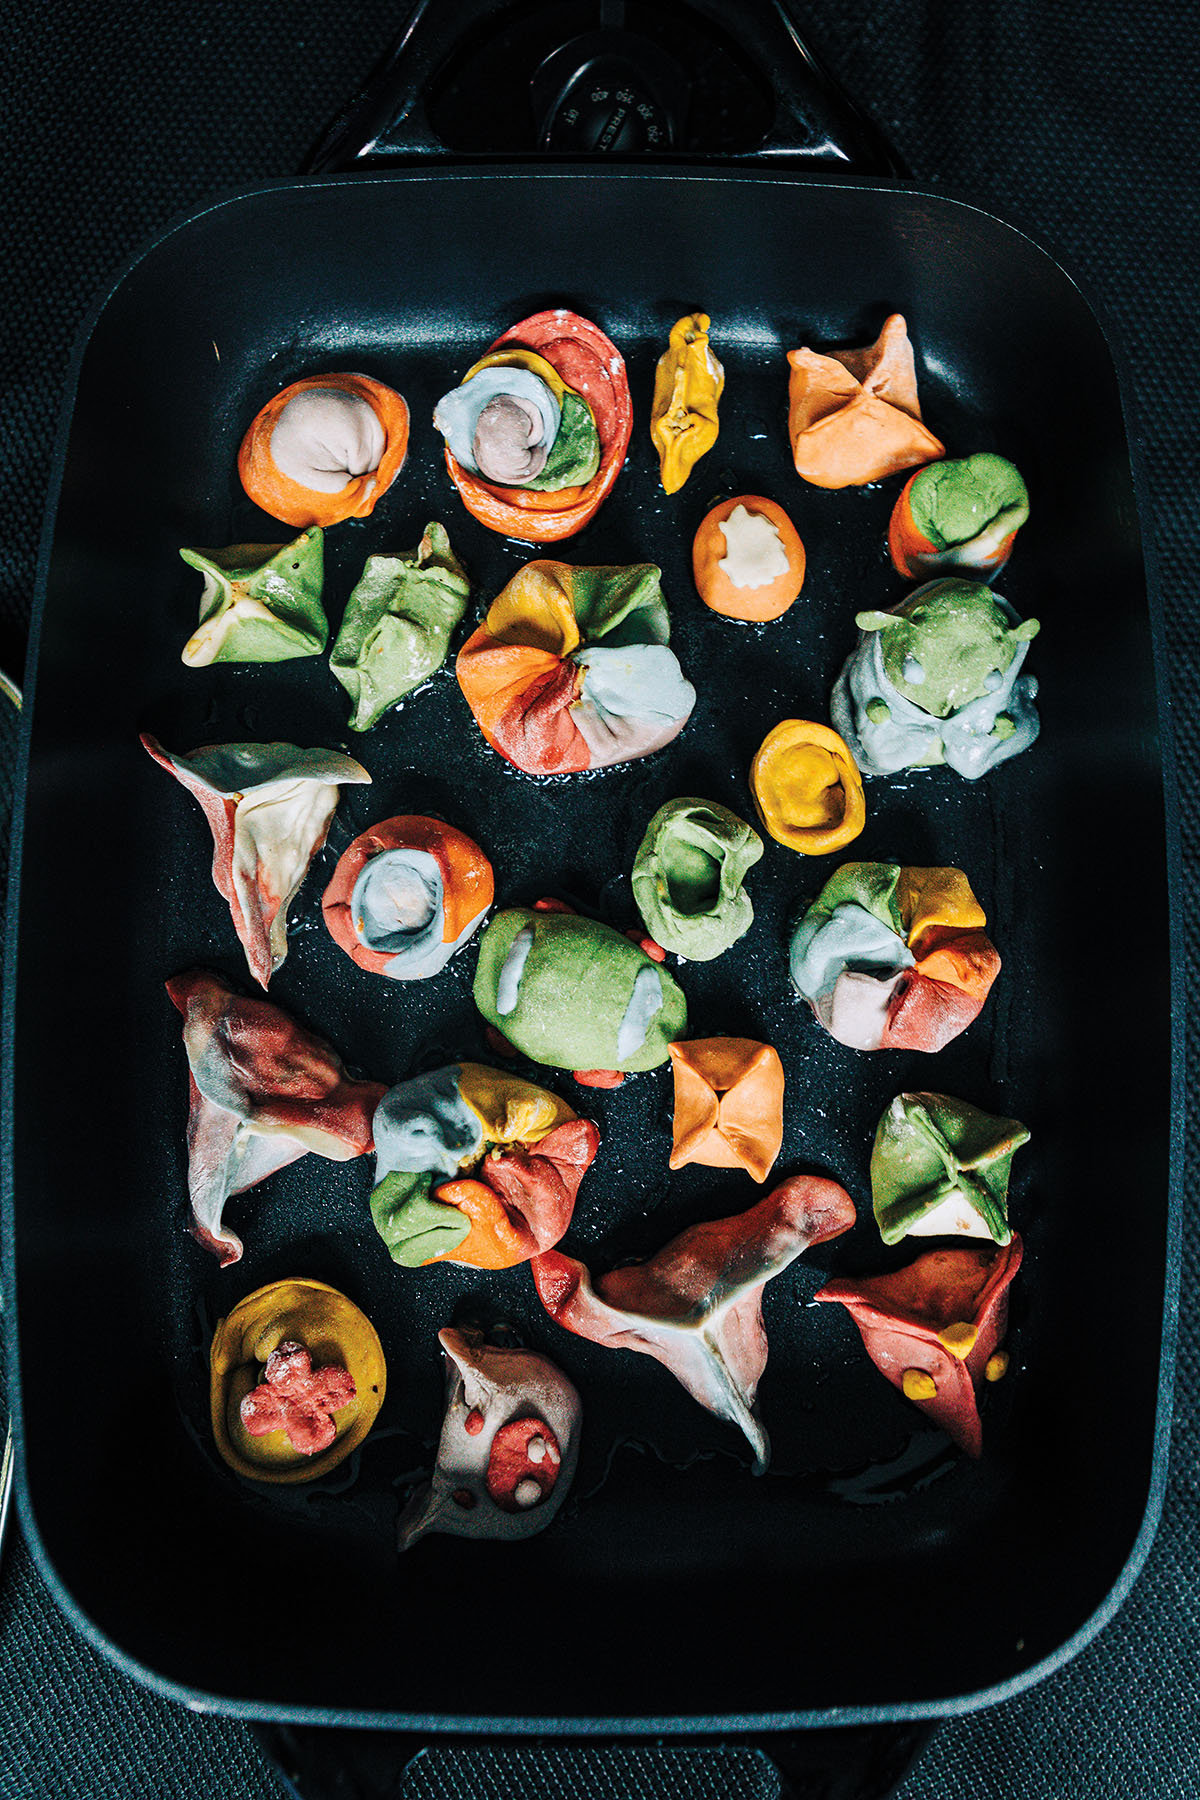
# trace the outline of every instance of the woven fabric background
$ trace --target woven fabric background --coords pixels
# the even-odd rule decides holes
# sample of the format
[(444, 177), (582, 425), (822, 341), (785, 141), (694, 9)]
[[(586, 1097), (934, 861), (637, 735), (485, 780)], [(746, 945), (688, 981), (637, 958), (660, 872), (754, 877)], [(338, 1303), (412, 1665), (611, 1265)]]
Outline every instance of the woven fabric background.
[[(1090, 7), (1055, 0), (803, 0), (806, 28), (836, 75), (888, 134), (922, 185), (941, 185), (1022, 225), (1058, 254), (1115, 329), (1129, 362), (1150, 506), (1144, 523), (1157, 549), (1182, 792), (1186, 981), (1200, 983), (1200, 932), (1194, 880), (1200, 841), (1200, 611), (1192, 575), (1200, 532), (1200, 479), (1194, 394), (1200, 291), (1200, 82), (1194, 9), (1164, 0), (1094, 0)], [(122, 0), (118, 7), (87, 0), (1, 0), (0, 102), (7, 161), (0, 190), (0, 348), (0, 663), (18, 676), (33, 587), (43, 499), (70, 344), (91, 300), (159, 226), (223, 190), (296, 170), (323, 125), (366, 73), (399, 25), (403, 0), (237, 0)], [(1174, 1445), (1165, 1517), (1145, 1572), (1119, 1617), (1066, 1670), (1004, 1706), (944, 1724), (900, 1793), (908, 1800), (965, 1792), (980, 1800), (1170, 1800), (1200, 1792), (1200, 1611), (1198, 1145), (1191, 1123), (1185, 1169), (1184, 1265)], [(244, 1727), (191, 1715), (140, 1690), (70, 1634), (14, 1534), (0, 1587), (0, 1800), (280, 1799), (283, 1786)], [(419, 1763), (402, 1791), (416, 1800), (607, 1794), (627, 1799), (711, 1789), (694, 1765), (656, 1768), (645, 1752), (575, 1771), (558, 1750), (543, 1758), (435, 1753)], [(713, 1775), (711, 1791), (770, 1800), (760, 1765), (733, 1758)], [(11, 722), (3, 713), (0, 826), (5, 824), (13, 763)]]

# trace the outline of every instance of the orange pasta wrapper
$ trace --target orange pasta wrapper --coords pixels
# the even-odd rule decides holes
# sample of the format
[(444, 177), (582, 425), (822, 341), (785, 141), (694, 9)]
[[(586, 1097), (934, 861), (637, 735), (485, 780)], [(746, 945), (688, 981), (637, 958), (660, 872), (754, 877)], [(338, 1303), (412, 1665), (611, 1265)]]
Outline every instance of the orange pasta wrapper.
[(779, 1153), (783, 1132), (782, 1111), (784, 1072), (778, 1053), (769, 1045), (744, 1038), (713, 1038), (669, 1045), (674, 1081), (674, 1122), (670, 1168), (676, 1169), (692, 1162), (711, 1167), (745, 1169), (758, 1183), (764, 1181)]
[(902, 314), (889, 315), (875, 343), (864, 348), (820, 354), (804, 346), (789, 353), (789, 435), (798, 474), (815, 486), (832, 489), (866, 484), (944, 456), (944, 445), (922, 424), (912, 349)]

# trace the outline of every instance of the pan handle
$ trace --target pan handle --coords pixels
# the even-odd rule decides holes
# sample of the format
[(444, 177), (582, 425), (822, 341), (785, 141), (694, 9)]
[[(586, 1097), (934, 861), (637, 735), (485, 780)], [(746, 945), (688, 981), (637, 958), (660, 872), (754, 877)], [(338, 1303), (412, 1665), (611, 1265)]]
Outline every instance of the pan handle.
[[(496, 1738), (267, 1725), (255, 1726), (257, 1738), (297, 1800), (391, 1800), (405, 1790), (405, 1775), (422, 1760), (443, 1753), (481, 1757), (512, 1749), (535, 1758), (539, 1752), (555, 1752), (559, 1780), (563, 1773), (561, 1758), (571, 1752), (750, 1751), (765, 1758), (779, 1774), (779, 1800), (888, 1800), (917, 1760), (933, 1731), (933, 1724), (921, 1721), (709, 1739), (639, 1738)], [(506, 1771), (512, 1799), (546, 1790), (534, 1763), (524, 1771)], [(461, 1765), (440, 1779), (434, 1767), (421, 1785), (433, 1791), (467, 1791)], [(618, 1786), (619, 1769), (607, 1771), (606, 1794)], [(578, 1800), (600, 1800), (580, 1787)]]
[[(799, 167), (806, 173), (886, 177), (903, 176), (906, 171), (879, 131), (840, 88), (806, 43), (790, 0), (686, 0), (692, 11), (736, 38), (738, 47), (775, 91), (775, 119), (760, 146), (745, 155), (719, 157), (674, 149), (669, 127), (658, 141), (630, 150), (570, 145), (569, 159), (636, 160), (651, 155), (656, 162)], [(458, 0), (453, 6), (434, 0), (414, 0), (397, 39), (358, 93), (340, 112), (310, 153), (303, 172), (314, 175), (451, 161), (469, 165), (472, 158), (452, 155), (433, 130), (424, 98), (432, 82), (455, 53), (480, 36), (504, 9), (503, 0)], [(656, 99), (672, 85), (671, 57), (624, 27), (624, 0), (596, 0), (597, 31), (573, 39), (583, 57), (604, 47), (629, 46), (629, 57), (644, 59), (645, 92)], [(562, 152), (530, 149), (525, 155), (542, 159)]]

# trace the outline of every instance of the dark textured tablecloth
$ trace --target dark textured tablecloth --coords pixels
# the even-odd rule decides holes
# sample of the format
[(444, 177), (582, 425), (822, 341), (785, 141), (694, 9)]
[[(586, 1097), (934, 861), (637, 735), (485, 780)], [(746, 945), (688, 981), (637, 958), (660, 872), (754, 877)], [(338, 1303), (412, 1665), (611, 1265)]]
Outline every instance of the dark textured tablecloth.
[[(1200, 295), (1200, 63), (1194, 6), (1102, 0), (1087, 7), (1058, 0), (842, 0), (804, 0), (809, 33), (838, 77), (887, 132), (921, 185), (940, 185), (1019, 224), (1058, 254), (1127, 351), (1150, 503), (1144, 525), (1156, 551), (1166, 618), (1173, 718), (1181, 772), (1186, 975), (1200, 979), (1200, 940), (1194, 883), (1200, 826), (1200, 610), (1193, 571), (1200, 534), (1200, 477), (1194, 380)], [(56, 1), (51, 7), (6, 1), (0, 77), (6, 164), (0, 199), (0, 315), (3, 349), (0, 451), (0, 664), (18, 675), (33, 589), (43, 498), (69, 348), (90, 301), (137, 247), (166, 221), (220, 192), (297, 169), (317, 134), (398, 29), (402, 0), (225, 0)], [(967, 1794), (978, 1800), (1155, 1800), (1200, 1792), (1200, 1537), (1197, 1486), (1200, 1354), (1196, 1236), (1199, 1167), (1194, 1122), (1186, 1146), (1183, 1285), (1171, 1478), (1162, 1525), (1144, 1573), (1118, 1617), (1063, 1671), (1005, 1705), (944, 1723), (901, 1791), (904, 1800)], [(193, 1715), (141, 1690), (75, 1638), (48, 1598), (18, 1533), (10, 1544), (0, 1592), (0, 1800), (278, 1799), (283, 1788), (243, 1726)], [(405, 1795), (522, 1796), (769, 1794), (771, 1785), (743, 1758), (701, 1773), (694, 1762), (657, 1766), (649, 1755), (577, 1765), (559, 1748), (542, 1759), (427, 1758), (405, 1785)], [(13, 736), (5, 714), (0, 765), (11, 783)], [(8, 786), (0, 783), (0, 826), (6, 821)]]

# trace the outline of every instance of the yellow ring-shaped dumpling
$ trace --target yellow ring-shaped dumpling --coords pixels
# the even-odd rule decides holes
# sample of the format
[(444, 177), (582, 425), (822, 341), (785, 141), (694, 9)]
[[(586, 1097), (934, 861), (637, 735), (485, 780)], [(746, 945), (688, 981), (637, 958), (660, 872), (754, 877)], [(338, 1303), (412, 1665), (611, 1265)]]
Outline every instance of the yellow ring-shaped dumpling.
[(863, 782), (853, 757), (843, 739), (829, 727), (811, 721), (785, 720), (776, 725), (763, 741), (752, 763), (750, 779), (755, 805), (764, 827), (775, 840), (803, 855), (821, 855), (842, 849), (860, 834), (866, 821)]

